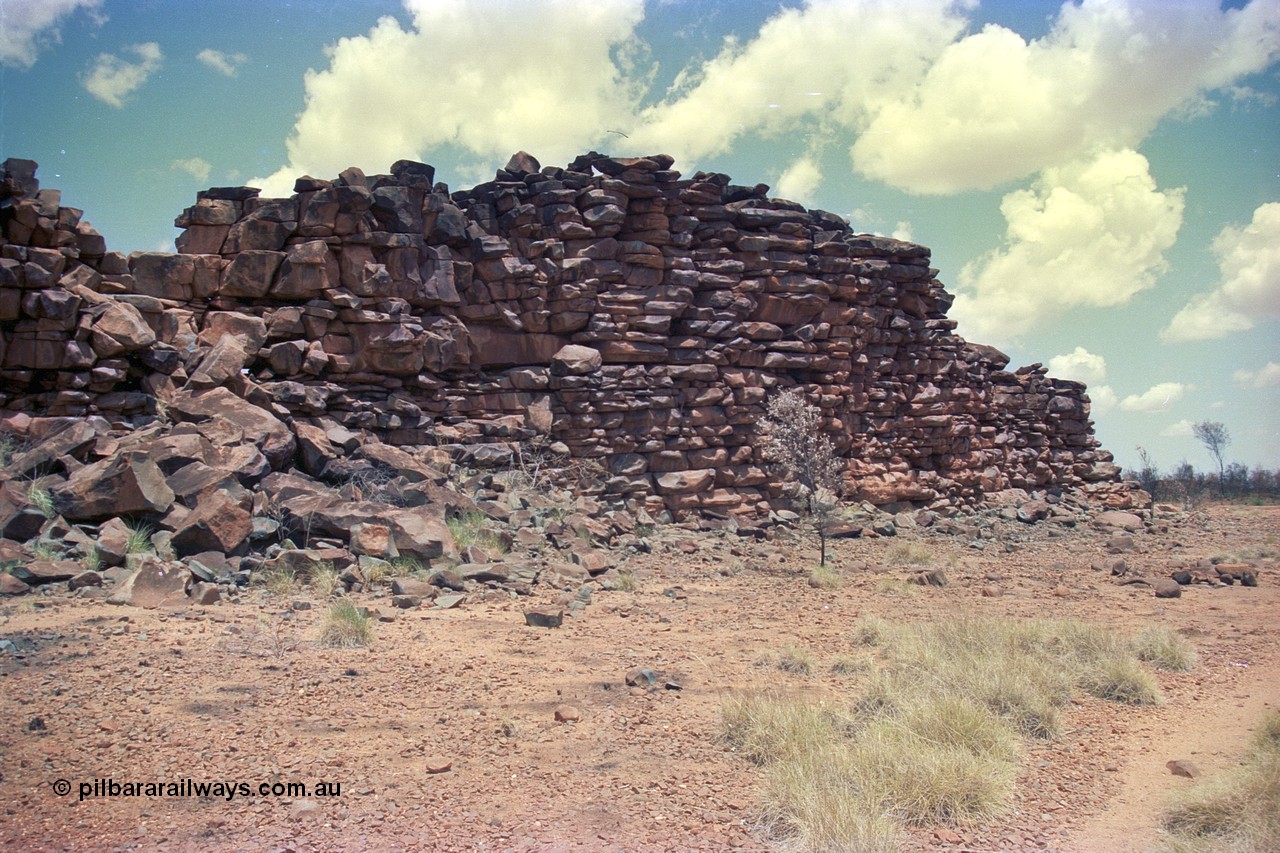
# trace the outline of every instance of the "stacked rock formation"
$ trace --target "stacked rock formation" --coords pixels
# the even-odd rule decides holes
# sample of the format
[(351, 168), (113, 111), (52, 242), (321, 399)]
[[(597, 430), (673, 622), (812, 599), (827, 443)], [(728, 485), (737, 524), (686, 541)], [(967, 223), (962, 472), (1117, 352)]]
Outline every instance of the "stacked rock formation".
[(488, 183), (451, 194), (426, 164), (400, 160), (386, 176), (347, 169), (335, 180), (299, 179), (290, 198), (269, 199), (246, 187), (208, 189), (178, 219), (177, 253), (114, 253), (56, 190), (40, 190), (32, 161), (6, 160), (0, 197), (0, 411), (57, 418), (101, 417), (115, 427), (209, 418), (232, 399), (287, 427), (259, 448), (276, 471), (296, 464), (311, 473), (343, 455), (334, 430), (404, 447), (436, 446), (472, 466), (509, 464), (520, 443), (534, 441), (603, 466), (605, 495), (648, 509), (741, 514), (767, 509), (779, 495), (762, 456), (756, 428), (770, 394), (796, 386), (823, 412), (823, 426), (848, 464), (846, 480), (850, 497), (896, 508), (970, 505), (1005, 489), (1083, 490), (1118, 503), (1117, 468), (1093, 436), (1084, 385), (1048, 377), (1038, 364), (1009, 372), (1006, 355), (959, 338), (946, 314), (951, 302), (921, 245), (853, 232), (842, 218), (767, 195), (767, 186), (736, 186), (722, 173), (682, 177), (667, 155), (625, 160), (591, 152), (558, 169), (520, 152)]

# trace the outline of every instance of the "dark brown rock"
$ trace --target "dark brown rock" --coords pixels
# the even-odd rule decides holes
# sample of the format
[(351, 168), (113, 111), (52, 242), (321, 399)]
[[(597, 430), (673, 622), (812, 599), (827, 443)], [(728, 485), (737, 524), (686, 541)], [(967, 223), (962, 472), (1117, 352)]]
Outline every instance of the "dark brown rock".
[(534, 627), (555, 628), (561, 627), (564, 616), (564, 609), (560, 607), (541, 606), (528, 609), (524, 611), (526, 625)]
[(51, 491), (58, 512), (72, 522), (120, 515), (167, 512), (172, 505), (175, 497), (159, 467), (145, 453), (131, 452), (85, 466), (72, 473), (66, 482)]
[(31, 586), (25, 583), (7, 572), (0, 572), (0, 596), (16, 596), (26, 594), (31, 591)]
[(42, 584), (53, 584), (65, 580), (70, 580), (83, 571), (83, 567), (73, 560), (34, 560), (21, 565), (10, 567), (9, 573), (29, 587), (37, 587)]
[(440, 588), (425, 580), (410, 577), (404, 578), (394, 578), (391, 582), (390, 587), (393, 594), (415, 596), (419, 598), (434, 598)]
[(177, 392), (170, 403), (171, 409), (195, 421), (217, 420), (221, 425), (238, 430), (245, 440), (257, 446), (274, 470), (282, 470), (292, 459), (297, 445), (292, 431), (271, 413), (242, 399), (223, 386), (206, 390)]
[(209, 606), (215, 604), (220, 601), (222, 597), (220, 588), (217, 584), (205, 582), (192, 583), (189, 596), (192, 603), (203, 606)]
[(83, 571), (68, 579), (68, 590), (71, 591), (86, 587), (99, 587), (103, 586), (104, 582), (103, 576), (97, 571)]
[(141, 555), (137, 561), (138, 567), (113, 589), (107, 599), (107, 603), (120, 604), (151, 609), (162, 607), (180, 606), (186, 602), (186, 588), (191, 574), (183, 564), (166, 562), (153, 555)]
[(246, 545), (253, 528), (250, 513), (243, 508), (226, 491), (212, 490), (201, 495), (195, 506), (174, 530), (171, 542), (179, 557), (207, 551), (218, 551), (228, 555), (238, 553)]

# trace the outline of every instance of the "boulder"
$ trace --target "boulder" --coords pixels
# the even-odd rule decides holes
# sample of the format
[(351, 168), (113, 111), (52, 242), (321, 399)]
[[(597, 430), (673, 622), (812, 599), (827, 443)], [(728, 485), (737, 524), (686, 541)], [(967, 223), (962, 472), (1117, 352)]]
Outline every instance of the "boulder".
[(138, 566), (113, 589), (107, 599), (107, 603), (152, 609), (161, 607), (180, 606), (186, 603), (186, 589), (191, 574), (182, 563), (167, 562), (152, 554), (139, 555)]
[(0, 596), (16, 596), (29, 593), (32, 589), (29, 585), (10, 574), (6, 572), (0, 572)]
[(206, 388), (218, 386), (240, 376), (243, 368), (250, 363), (252, 356), (246, 351), (244, 341), (237, 337), (228, 335), (221, 338), (203, 357), (188, 381), (189, 386), (193, 388)]
[(90, 520), (131, 514), (166, 513), (172, 505), (175, 496), (159, 467), (144, 452), (128, 452), (83, 467), (72, 473), (65, 483), (51, 490), (57, 511), (70, 521)]
[(42, 439), (32, 447), (13, 456), (6, 467), (6, 471), (18, 478), (24, 478), (32, 475), (36, 470), (65, 470), (66, 464), (60, 461), (61, 457), (76, 454), (92, 445), (98, 436), (98, 431), (88, 423), (79, 421)]
[(123, 565), (128, 548), (132, 532), (124, 520), (120, 518), (110, 518), (99, 527), (95, 546), (98, 554), (104, 565), (109, 566)]
[(272, 413), (237, 396), (224, 386), (205, 390), (185, 390), (175, 393), (170, 403), (170, 410), (188, 419), (199, 422), (216, 421), (222, 426), (229, 426), (239, 430), (242, 436), (259, 449), (274, 470), (282, 470), (292, 462), (297, 445), (293, 432)]
[(220, 291), (223, 296), (249, 298), (257, 298), (265, 296), (271, 288), (277, 272), (285, 257), (283, 252), (255, 249), (238, 252), (224, 272)]
[(179, 556), (186, 556), (208, 551), (216, 551), (225, 554), (239, 553), (246, 545), (253, 528), (250, 513), (241, 507), (225, 490), (212, 490), (201, 494), (195, 506), (174, 529), (171, 544)]
[(83, 571), (68, 579), (68, 590), (71, 591), (87, 587), (101, 587), (104, 583), (104, 579), (102, 574), (96, 571)]
[(1134, 514), (1117, 510), (1108, 510), (1095, 517), (1092, 523), (1097, 527), (1104, 529), (1118, 529), (1128, 532), (1133, 532), (1143, 529), (1143, 522), (1141, 518)]
[(15, 578), (30, 586), (37, 586), (45, 584), (68, 581), (83, 571), (83, 567), (78, 562), (71, 560), (34, 560), (13, 567), (8, 570)]
[(319, 296), (326, 290), (340, 286), (340, 274), (337, 260), (324, 240), (313, 240), (289, 247), (277, 280), (270, 290), (274, 298), (306, 300)]
[(599, 370), (603, 362), (603, 358), (599, 350), (584, 346), (571, 344), (563, 347), (552, 356), (550, 364), (550, 369), (553, 376), (582, 375), (593, 373)]
[(533, 627), (557, 628), (562, 626), (564, 615), (563, 607), (539, 606), (524, 611), (524, 617), (527, 625)]
[(350, 527), (350, 550), (357, 555), (366, 555), (386, 559), (391, 559), (399, 556), (390, 527), (384, 524), (372, 523), (356, 523)]
[(156, 342), (156, 336), (137, 308), (125, 302), (111, 302), (91, 328), (91, 343), (94, 353), (101, 358), (107, 358), (147, 348)]

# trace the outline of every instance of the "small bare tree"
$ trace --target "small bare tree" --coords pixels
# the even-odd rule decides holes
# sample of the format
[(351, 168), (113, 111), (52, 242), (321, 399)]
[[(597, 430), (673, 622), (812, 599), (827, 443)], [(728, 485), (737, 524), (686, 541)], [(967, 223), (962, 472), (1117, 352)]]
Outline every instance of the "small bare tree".
[(1147, 449), (1139, 444), (1136, 449), (1141, 467), (1131, 472), (1143, 489), (1151, 495), (1154, 501), (1157, 497), (1157, 493), (1160, 482), (1160, 472)]
[(1194, 435), (1211, 454), (1217, 463), (1219, 470), (1219, 493), (1223, 494), (1225, 483), (1225, 451), (1231, 440), (1229, 432), (1222, 422), (1202, 421), (1192, 426)]
[(820, 540), (820, 564), (825, 567), (827, 526), (837, 506), (844, 463), (836, 457), (829, 437), (820, 430), (820, 410), (808, 402), (800, 391), (792, 389), (773, 397), (768, 403), (766, 415), (761, 423), (765, 435), (764, 456), (780, 466), (787, 481), (786, 488), (795, 504), (814, 524)]

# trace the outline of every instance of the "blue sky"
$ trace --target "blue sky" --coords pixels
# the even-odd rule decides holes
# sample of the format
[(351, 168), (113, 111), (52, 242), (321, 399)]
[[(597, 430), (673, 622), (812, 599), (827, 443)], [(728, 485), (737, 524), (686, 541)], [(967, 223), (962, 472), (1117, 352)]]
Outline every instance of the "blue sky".
[(723, 170), (742, 183), (768, 182), (774, 194), (847, 216), (858, 230), (902, 236), (930, 246), (966, 338), (1003, 347), (1017, 364), (1044, 362), (1056, 374), (1089, 382), (1099, 437), (1124, 465), (1143, 444), (1165, 468), (1185, 458), (1203, 469), (1212, 464), (1189, 431), (1197, 420), (1222, 420), (1234, 436), (1229, 458), (1251, 465), (1280, 466), (1280, 0), (1087, 0), (1062, 4), (1035, 0), (856, 0), (796, 2), (354, 0), (208, 0), (0, 0), (0, 156), (37, 159), (43, 186), (58, 188), (121, 251), (171, 248), (174, 218), (205, 186), (250, 183), (284, 194), (301, 173), (330, 178), (350, 164), (375, 174), (401, 158), (426, 160), (456, 189), (487, 179), (518, 148), (556, 165), (592, 148), (617, 154), (671, 153), (682, 171)]

